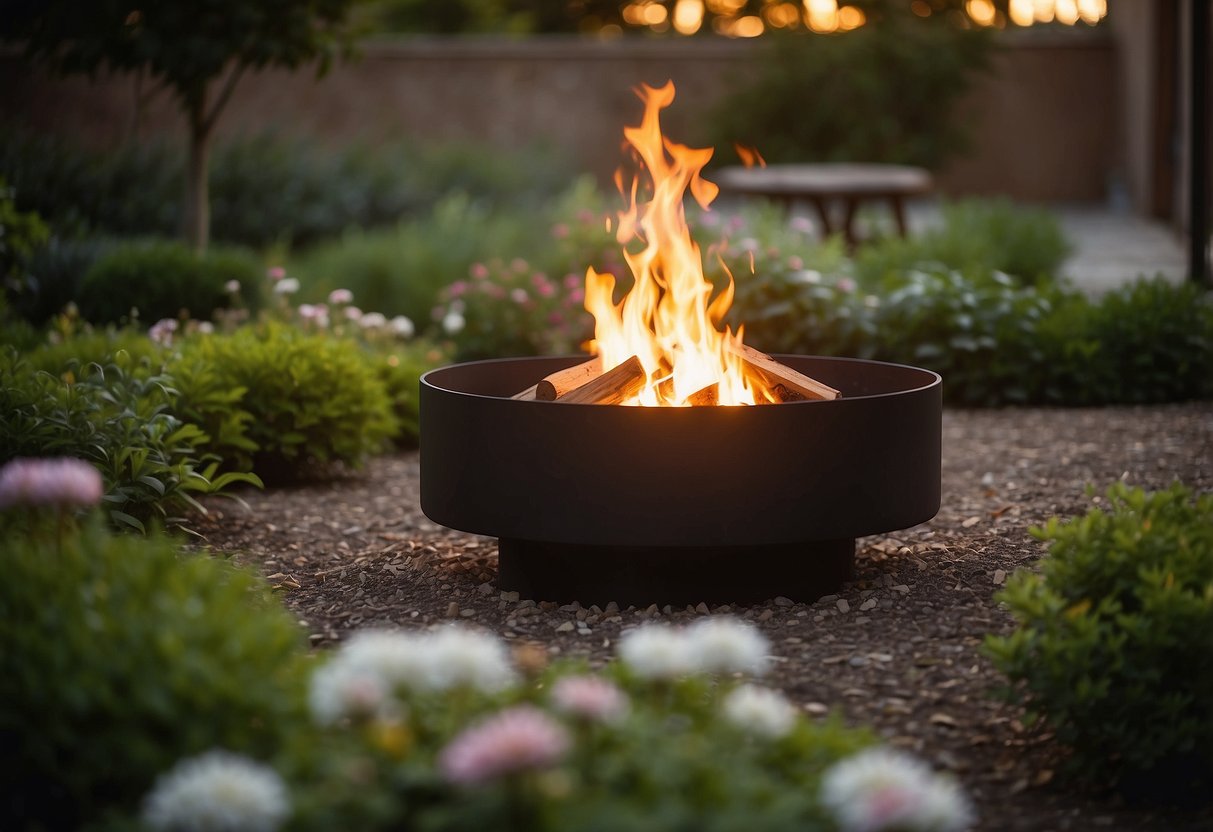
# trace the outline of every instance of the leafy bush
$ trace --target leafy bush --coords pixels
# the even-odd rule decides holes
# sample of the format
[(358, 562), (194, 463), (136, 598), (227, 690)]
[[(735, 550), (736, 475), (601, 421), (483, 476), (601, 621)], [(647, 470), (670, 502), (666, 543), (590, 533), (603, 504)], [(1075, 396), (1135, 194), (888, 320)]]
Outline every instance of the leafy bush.
[(943, 204), (941, 223), (912, 238), (888, 237), (860, 248), (856, 254), (856, 270), (861, 281), (873, 283), (910, 268), (930, 268), (942, 264), (957, 270), (974, 279), (1001, 273), (1014, 277), (1023, 285), (1033, 285), (1039, 280), (1053, 280), (1069, 251), (1069, 246), (1055, 217), (1045, 210), (1027, 208), (1003, 199), (968, 199)]
[(155, 777), (179, 758), (219, 746), (263, 757), (277, 751), (302, 715), (300, 641), (293, 619), (272, 601), (264, 583), (218, 559), (184, 556), (164, 537), (110, 536), (94, 525), (77, 535), (56, 535), (45, 528), (23, 535), (9, 529), (0, 536), (6, 579), (0, 584), (0, 740), (8, 750), (0, 764), (0, 809), (17, 830), (80, 828), (115, 813), (132, 814)]
[(1044, 321), (1039, 334), (1040, 347), (1047, 353), (1045, 400), (1072, 404), (1149, 403), (1213, 398), (1213, 296), (1191, 283), (1173, 285), (1161, 277), (1150, 280), (1142, 279), (1104, 295), (1097, 303), (1074, 297)]
[(416, 447), (420, 438), (420, 419), (419, 410), (420, 378), (425, 372), (448, 361), (449, 357), (442, 348), (425, 342), (416, 342), (409, 344), (386, 343), (373, 345), (368, 356), (374, 373), (385, 389), (390, 410), (395, 422), (395, 432), (392, 437), (394, 444), (400, 447)]
[(54, 372), (35, 370), (11, 349), (0, 351), (0, 463), (16, 457), (73, 456), (92, 462), (101, 472), (105, 486), (106, 515), (114, 525), (143, 530), (150, 519), (178, 522), (175, 514), (189, 508), (200, 508), (191, 494), (218, 492), (237, 480), (260, 484), (255, 476), (235, 473), (216, 476), (217, 464), (202, 452), (209, 438), (198, 428), (175, 415), (177, 394), (166, 377), (121, 351), (110, 355), (106, 364), (83, 364), (73, 359)]
[(1073, 749), (1075, 768), (1096, 782), (1110, 781), (1139, 796), (1161, 795), (1208, 799), (1207, 786), (1213, 774), (1213, 572), (1213, 494), (1195, 497), (1180, 484), (1152, 495), (1117, 483), (1107, 491), (1107, 510), (1093, 509), (1084, 517), (1063, 523), (1054, 518), (1032, 533), (1050, 545), (1039, 572), (1017, 571), (999, 597), (1017, 618), (1020, 627), (1008, 636), (987, 639), (988, 654), (1015, 684), (1011, 696), (1024, 700), (1031, 711), (1047, 720), (1061, 742)]
[(84, 277), (103, 254), (115, 245), (115, 241), (103, 238), (68, 238), (53, 236), (30, 257), (27, 264), (25, 284), (20, 290), (9, 295), (12, 311), (33, 324), (40, 325), (60, 313), (77, 298)]
[(166, 351), (143, 333), (132, 328), (111, 328), (95, 330), (85, 328), (79, 331), (71, 331), (22, 354), (23, 361), (33, 370), (46, 372), (57, 377), (67, 373), (73, 380), (79, 368), (87, 368), (91, 365), (105, 366), (114, 362), (119, 353), (123, 353), (122, 364), (124, 371), (145, 377), (161, 373), (167, 357)]
[(334, 288), (349, 288), (361, 303), (386, 315), (402, 314), (419, 323), (428, 320), (440, 288), (466, 275), (474, 262), (486, 260), (500, 252), (525, 250), (532, 247), (534, 221), (518, 213), (494, 214), (484, 206), (461, 194), (440, 201), (429, 215), (388, 230), (351, 232), (337, 241), (320, 246), (291, 261), (290, 269), (303, 283), (301, 297), (319, 302)]
[[(79, 291), (78, 304), (84, 319), (98, 323), (113, 323), (130, 318), (134, 309), (139, 319), (152, 322), (180, 317), (184, 313), (200, 320), (209, 320), (216, 310), (235, 304), (256, 309), (260, 304), (261, 267), (251, 254), (242, 250), (213, 248), (204, 255), (199, 255), (180, 242), (150, 241), (119, 245), (102, 255), (84, 277)], [(240, 284), (240, 293), (234, 294), (226, 288), (230, 280)]]
[(736, 142), (757, 146), (771, 162), (848, 161), (901, 163), (936, 167), (967, 144), (967, 131), (955, 115), (955, 105), (979, 72), (987, 68), (990, 38), (987, 31), (956, 28), (936, 15), (926, 20), (915, 19), (906, 8), (887, 9), (885, 19), (847, 33), (825, 37), (772, 36), (755, 74), (740, 78), (736, 87), (711, 112), (712, 145), (723, 146)]
[[(338, 463), (357, 466), (395, 433), (395, 423), (384, 386), (355, 342), (268, 321), (266, 325), (184, 340), (179, 358), (168, 367), (181, 390), (180, 412), (188, 421), (213, 429), (217, 423), (233, 426), (212, 435), (207, 450), (218, 455), (230, 469), (255, 471), (263, 477), (276, 480), (295, 479), (325, 464)], [(250, 415), (241, 419), (240, 410)]]
[[(269, 132), (221, 143), (213, 153), (210, 182), (214, 240), (251, 246), (300, 245), (341, 234), (348, 229), (389, 225), (404, 216), (423, 212), (452, 192), (460, 191), (493, 205), (529, 205), (559, 190), (570, 177), (569, 166), (550, 151), (538, 148), (509, 153), (447, 143), (431, 147), (401, 143), (333, 149)], [(165, 142), (130, 143), (100, 152), (81, 149), (68, 142), (26, 132), (0, 131), (0, 171), (19, 191), (19, 207), (40, 212), (60, 235), (100, 234), (173, 236), (181, 229), (181, 184), (184, 168), (178, 147)]]

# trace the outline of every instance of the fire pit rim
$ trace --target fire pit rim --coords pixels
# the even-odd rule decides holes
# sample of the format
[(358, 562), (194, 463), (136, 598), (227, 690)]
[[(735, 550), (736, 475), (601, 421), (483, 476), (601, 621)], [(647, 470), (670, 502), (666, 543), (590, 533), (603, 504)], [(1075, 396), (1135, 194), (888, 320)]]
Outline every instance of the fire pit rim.
[[(435, 381), (432, 377), (449, 371), (494, 364), (516, 364), (520, 362), (569, 360), (570, 364), (586, 360), (585, 354), (568, 354), (557, 356), (522, 356), (485, 359), (453, 363), (429, 370), (420, 377), (420, 383), (454, 395), (491, 400), (511, 400), (510, 396), (499, 396), (473, 392), (446, 386)], [(906, 387), (884, 392), (861, 395), (848, 395), (834, 401), (857, 401), (904, 395), (925, 390), (942, 384), (942, 376), (934, 371), (911, 365), (861, 358), (837, 356), (811, 356), (789, 353), (772, 353), (774, 359), (820, 358), (845, 363), (872, 365), (905, 370), (929, 376), (927, 383), (914, 387)], [(650, 407), (638, 408), (647, 411), (665, 411), (708, 410), (723, 407), (748, 407), (744, 405), (734, 406), (716, 405), (704, 408), (664, 407)], [(831, 400), (802, 400), (764, 406), (777, 406), (781, 408), (791, 405), (830, 405)], [(525, 400), (516, 400), (521, 405), (565, 405), (561, 401)], [(619, 408), (619, 404), (594, 404), (578, 404), (579, 407), (596, 407)]]

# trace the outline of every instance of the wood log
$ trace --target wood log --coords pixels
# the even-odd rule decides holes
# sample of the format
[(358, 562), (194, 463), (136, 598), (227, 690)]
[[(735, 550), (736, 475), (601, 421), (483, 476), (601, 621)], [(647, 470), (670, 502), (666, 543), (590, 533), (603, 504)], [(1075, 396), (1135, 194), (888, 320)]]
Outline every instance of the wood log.
[[(744, 361), (747, 370), (752, 373), (778, 396), (787, 396), (793, 394), (807, 399), (830, 400), (840, 398), (841, 392), (797, 371), (775, 360), (768, 355), (746, 345), (730, 344), (729, 350)], [(778, 386), (785, 388), (782, 393), (777, 391)], [(781, 401), (796, 400), (781, 397)]]
[(556, 372), (545, 377), (536, 384), (511, 397), (516, 400), (529, 400), (552, 401), (602, 374), (602, 363), (600, 357), (595, 357), (590, 360)]
[(719, 384), (714, 382), (689, 396), (686, 401), (691, 406), (714, 406), (718, 404), (719, 400)]
[(579, 404), (619, 404), (636, 394), (645, 385), (646, 375), (638, 357), (632, 356), (625, 362), (557, 398), (556, 402)]

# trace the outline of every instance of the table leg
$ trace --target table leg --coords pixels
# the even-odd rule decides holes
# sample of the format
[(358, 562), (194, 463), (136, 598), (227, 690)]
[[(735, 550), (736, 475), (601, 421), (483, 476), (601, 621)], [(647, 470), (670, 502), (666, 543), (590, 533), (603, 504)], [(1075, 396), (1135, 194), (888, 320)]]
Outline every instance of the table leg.
[(842, 231), (849, 251), (854, 251), (857, 245), (857, 239), (854, 228), (854, 221), (858, 206), (859, 200), (856, 198), (846, 198), (844, 222)]
[(907, 226), (902, 198), (895, 195), (890, 198), (891, 206), (899, 235), (904, 238), (908, 236)]
[(828, 207), (825, 201), (819, 197), (811, 197), (811, 200), (818, 214), (822, 227), (822, 239), (830, 237), (834, 232)]

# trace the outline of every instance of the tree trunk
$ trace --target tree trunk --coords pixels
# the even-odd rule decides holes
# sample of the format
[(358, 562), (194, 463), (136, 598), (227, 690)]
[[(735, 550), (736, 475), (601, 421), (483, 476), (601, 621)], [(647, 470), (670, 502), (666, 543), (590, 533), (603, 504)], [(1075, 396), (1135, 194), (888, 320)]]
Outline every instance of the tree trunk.
[(210, 226), (208, 174), (211, 137), (213, 122), (209, 121), (206, 114), (205, 95), (189, 110), (189, 148), (185, 187), (184, 232), (187, 242), (199, 253), (203, 253), (208, 245)]

